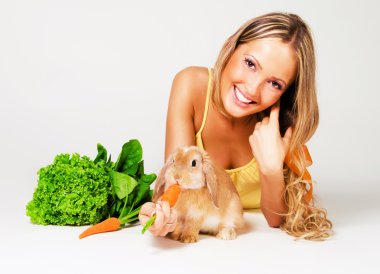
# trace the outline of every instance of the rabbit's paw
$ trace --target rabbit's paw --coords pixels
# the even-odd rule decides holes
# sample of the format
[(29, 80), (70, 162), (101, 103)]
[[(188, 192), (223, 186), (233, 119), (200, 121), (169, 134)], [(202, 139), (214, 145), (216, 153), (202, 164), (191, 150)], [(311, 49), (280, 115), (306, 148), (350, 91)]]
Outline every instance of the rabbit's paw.
[(172, 232), (168, 234), (168, 237), (173, 240), (178, 241), (180, 237), (180, 233), (179, 233)]
[(236, 239), (237, 235), (235, 229), (233, 228), (223, 227), (225, 228), (220, 229), (217, 235), (215, 236), (219, 239), (226, 240), (232, 240)]
[(199, 241), (199, 236), (197, 235), (192, 234), (189, 234), (185, 235), (181, 235), (179, 239), (181, 242), (186, 243), (194, 243)]

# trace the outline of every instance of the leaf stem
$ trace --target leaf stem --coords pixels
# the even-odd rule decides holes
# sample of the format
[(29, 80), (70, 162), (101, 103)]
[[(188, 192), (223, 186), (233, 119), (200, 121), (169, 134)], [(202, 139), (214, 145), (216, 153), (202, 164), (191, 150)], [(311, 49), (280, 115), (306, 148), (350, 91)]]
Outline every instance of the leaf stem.
[(141, 232), (143, 235), (155, 221), (156, 217), (155, 213), (146, 223), (143, 228)]
[(138, 214), (142, 206), (139, 206), (139, 207), (135, 209), (131, 212), (125, 216), (119, 217), (119, 220), (122, 225), (131, 221), (131, 219), (136, 219), (132, 217), (136, 216)]

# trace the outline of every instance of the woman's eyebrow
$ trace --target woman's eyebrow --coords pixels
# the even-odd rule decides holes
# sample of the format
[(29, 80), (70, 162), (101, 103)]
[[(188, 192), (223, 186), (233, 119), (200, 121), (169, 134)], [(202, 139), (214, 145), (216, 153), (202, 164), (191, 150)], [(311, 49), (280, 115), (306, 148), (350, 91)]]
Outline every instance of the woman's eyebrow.
[(245, 54), (251, 57), (253, 60), (254, 58), (254, 60), (262, 71), (262, 68), (260, 62), (251, 54)]
[[(259, 61), (251, 54), (245, 54), (251, 57), (253, 60), (254, 58), (254, 60), (260, 69), (261, 71), (262, 69), (262, 67)], [(271, 77), (276, 79), (274, 80), (276, 80), (283, 83), (286, 87), (287, 85), (287, 83), (283, 80), (277, 77), (273, 76)]]

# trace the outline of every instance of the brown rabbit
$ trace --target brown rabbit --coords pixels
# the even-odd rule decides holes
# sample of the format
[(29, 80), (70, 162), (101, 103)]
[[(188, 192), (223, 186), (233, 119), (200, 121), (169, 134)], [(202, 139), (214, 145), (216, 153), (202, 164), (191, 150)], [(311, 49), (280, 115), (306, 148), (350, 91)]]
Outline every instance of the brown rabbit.
[(213, 163), (207, 153), (195, 146), (179, 148), (170, 156), (161, 170), (155, 185), (153, 198), (153, 202), (157, 202), (167, 188), (173, 184), (178, 183), (181, 188), (181, 193), (173, 209), (178, 215), (176, 229), (167, 235), (171, 238), (183, 242), (190, 243), (199, 241), (199, 232), (208, 233), (214, 235), (218, 238), (228, 240), (236, 238), (236, 229), (244, 227), (243, 210), (239, 195), (230, 177), (224, 170)]

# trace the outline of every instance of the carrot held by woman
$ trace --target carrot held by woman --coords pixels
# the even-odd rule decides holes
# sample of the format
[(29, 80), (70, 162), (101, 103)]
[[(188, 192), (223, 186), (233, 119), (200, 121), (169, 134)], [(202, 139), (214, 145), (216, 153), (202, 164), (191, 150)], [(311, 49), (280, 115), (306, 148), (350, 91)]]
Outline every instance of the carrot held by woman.
[[(161, 199), (161, 201), (165, 201), (169, 203), (170, 208), (171, 208), (175, 205), (177, 201), (181, 190), (178, 184), (174, 184), (169, 187), (162, 196)], [(156, 218), (156, 217), (155, 213), (146, 223), (142, 230), (142, 234), (144, 234), (149, 227), (153, 224)]]

